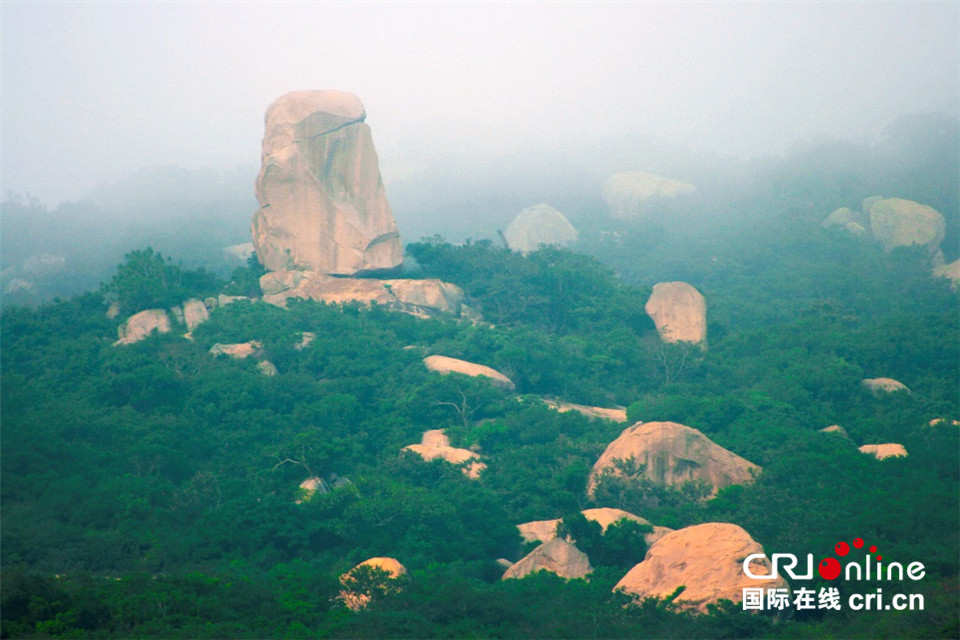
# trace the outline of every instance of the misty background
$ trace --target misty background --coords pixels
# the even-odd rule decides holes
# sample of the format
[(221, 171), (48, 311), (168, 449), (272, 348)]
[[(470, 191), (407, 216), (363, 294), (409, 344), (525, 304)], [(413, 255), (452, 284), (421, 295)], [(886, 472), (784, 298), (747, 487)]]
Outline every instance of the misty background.
[(693, 183), (700, 193), (675, 220), (689, 233), (746, 222), (758, 203), (824, 218), (837, 206), (855, 207), (869, 194), (912, 198), (939, 209), (947, 218), (946, 259), (957, 258), (957, 115), (960, 108), (960, 6), (956, 2), (764, 3), (75, 3), (2, 2), (1, 176), (4, 301), (33, 302), (98, 286), (128, 251), (148, 244), (188, 264), (226, 273), (242, 263), (222, 253), (225, 246), (248, 242), (265, 109), (276, 97), (296, 89), (334, 89), (355, 92), (365, 104), (387, 192), (405, 243), (438, 233), (452, 241), (493, 237), (524, 207), (547, 201), (588, 234), (606, 215), (599, 191), (606, 176), (622, 170), (642, 170)]

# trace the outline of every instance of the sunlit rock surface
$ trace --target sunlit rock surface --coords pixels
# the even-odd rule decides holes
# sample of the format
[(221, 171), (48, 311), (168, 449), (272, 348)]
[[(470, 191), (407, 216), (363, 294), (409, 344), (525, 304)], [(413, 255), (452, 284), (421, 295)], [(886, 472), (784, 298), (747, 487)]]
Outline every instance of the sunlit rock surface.
[(645, 203), (652, 198), (673, 198), (681, 195), (694, 193), (698, 190), (694, 185), (649, 173), (637, 171), (628, 171), (612, 175), (605, 182), (602, 189), (602, 195), (612, 218), (635, 218), (643, 216)]
[(587, 556), (573, 545), (565, 540), (555, 538), (539, 546), (505, 571), (502, 579), (521, 578), (537, 571), (548, 571), (568, 579), (583, 578), (593, 571)]
[[(741, 526), (725, 523), (708, 523), (676, 530), (666, 535), (650, 547), (643, 561), (632, 568), (614, 587), (634, 596), (639, 600), (649, 597), (664, 598), (671, 596), (680, 586), (685, 588), (675, 601), (682, 609), (703, 613), (709, 604), (725, 599), (737, 603), (742, 601), (743, 589), (760, 587), (766, 589), (789, 588), (782, 576), (774, 580), (758, 581), (745, 575), (742, 564), (747, 556), (765, 551)], [(752, 561), (750, 568), (755, 575), (766, 575), (770, 573), (770, 560), (765, 556)]]
[(118, 328), (119, 339), (113, 345), (126, 345), (142, 340), (155, 331), (159, 333), (168, 333), (172, 330), (170, 320), (166, 311), (162, 309), (148, 309), (137, 313), (129, 317), (125, 324)]
[(860, 382), (863, 386), (875, 394), (889, 393), (903, 391), (910, 392), (907, 386), (900, 382), (891, 378), (876, 378), (872, 379), (865, 379)]
[[(396, 558), (386, 557), (375, 557), (364, 561), (340, 577), (342, 589), (339, 595), (340, 601), (351, 610), (357, 611), (367, 606), (372, 599), (371, 588), (380, 591), (390, 591), (397, 588), (393, 583), (395, 579), (407, 573), (406, 569)], [(373, 573), (370, 576), (372, 584), (368, 584), (365, 574), (369, 571)]]
[(311, 271), (296, 271), (286, 270), (267, 273), (259, 279), (264, 301), (284, 308), (290, 298), (302, 298), (330, 304), (360, 303), (366, 305), (375, 304), (425, 317), (441, 313), (459, 316), (464, 295), (463, 291), (455, 285), (434, 279), (421, 280), (399, 279), (387, 280), (338, 277)]
[(457, 448), (450, 446), (449, 438), (445, 435), (444, 431), (437, 429), (424, 432), (421, 443), (406, 446), (403, 450), (414, 452), (426, 461), (430, 461), (439, 458), (456, 465), (464, 465), (462, 469), (464, 474), (471, 479), (478, 479), (482, 471), (486, 469), (486, 465), (479, 460), (480, 456), (476, 453), (467, 449)]
[(525, 254), (539, 249), (541, 245), (552, 245), (565, 247), (576, 241), (578, 237), (578, 232), (563, 214), (549, 205), (543, 203), (524, 209), (513, 219), (504, 232), (504, 236), (510, 249)]
[(906, 457), (908, 454), (904, 446), (898, 443), (884, 443), (880, 444), (865, 444), (858, 449), (864, 453), (873, 455), (880, 460), (890, 457)]
[[(648, 520), (625, 511), (612, 508), (593, 508), (580, 511), (586, 518), (600, 524), (604, 534), (610, 525), (623, 519), (631, 520), (640, 524), (649, 525), (653, 528), (653, 532), (645, 534), (644, 538), (648, 546), (652, 544), (671, 531), (673, 529), (653, 525)], [(557, 526), (562, 519), (552, 519), (523, 523), (516, 526), (525, 541), (534, 541), (547, 542), (557, 537)]]
[(650, 297), (645, 306), (645, 310), (654, 322), (663, 341), (671, 343), (678, 342), (705, 343), (707, 332), (705, 299), (694, 287), (684, 282), (666, 282), (656, 284)]
[(330, 488), (324, 480), (316, 476), (312, 476), (299, 484), (299, 497), (294, 501), (298, 504), (309, 502), (315, 494), (319, 493), (323, 495), (330, 492)]
[(263, 346), (261, 342), (257, 341), (250, 341), (242, 343), (232, 343), (228, 344), (216, 343), (210, 348), (209, 353), (213, 355), (225, 355), (237, 359), (241, 359), (249, 357), (259, 357), (262, 353)]
[(397, 227), (384, 190), (370, 128), (365, 122), (365, 110), (356, 95), (337, 91), (297, 91), (280, 96), (266, 111), (261, 167), (256, 183), (256, 194), (260, 207), (254, 217), (251, 228), (256, 254), (266, 269), (273, 271), (299, 269), (328, 274), (348, 275), (394, 269), (402, 263), (402, 248)]
[(577, 404), (544, 399), (544, 403), (562, 413), (574, 411), (591, 418), (601, 418), (615, 421), (616, 422), (625, 422), (627, 419), (626, 410), (622, 408), (611, 408), (597, 407)]
[(507, 377), (498, 371), (486, 366), (440, 355), (431, 355), (423, 359), (426, 368), (443, 374), (456, 373), (473, 377), (483, 377), (488, 379), (494, 384), (508, 391), (516, 389), (514, 383)]
[(623, 472), (616, 468), (615, 461), (633, 459), (638, 465), (644, 465), (643, 475), (657, 483), (675, 485), (689, 481), (700, 480), (707, 482), (713, 487), (713, 492), (730, 485), (751, 483), (760, 467), (714, 443), (698, 430), (673, 422), (635, 423), (623, 431), (620, 436), (609, 445), (594, 465), (589, 477), (588, 492), (593, 494), (598, 479), (604, 471), (609, 470), (616, 476), (621, 476)]
[(836, 425), (832, 425), (819, 430), (822, 433), (833, 433), (848, 439), (849, 436), (847, 432), (842, 426)]

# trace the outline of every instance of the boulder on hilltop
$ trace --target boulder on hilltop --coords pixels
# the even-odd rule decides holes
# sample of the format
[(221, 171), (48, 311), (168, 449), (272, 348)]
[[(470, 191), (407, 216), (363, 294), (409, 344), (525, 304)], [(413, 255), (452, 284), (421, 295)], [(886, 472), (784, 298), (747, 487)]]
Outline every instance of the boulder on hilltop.
[(538, 250), (541, 245), (552, 245), (565, 247), (577, 240), (579, 233), (562, 213), (549, 205), (542, 203), (523, 210), (513, 219), (504, 232), (504, 236), (508, 246), (512, 250), (525, 254)]
[(760, 467), (714, 443), (698, 430), (673, 422), (635, 423), (623, 431), (620, 436), (609, 445), (594, 465), (589, 476), (588, 493), (593, 495), (600, 477), (606, 472), (621, 477), (624, 472), (616, 466), (617, 461), (633, 460), (638, 466), (640, 474), (659, 484), (675, 485), (690, 481), (704, 481), (713, 487), (713, 492), (730, 485), (751, 483)]
[(656, 284), (645, 306), (645, 310), (654, 322), (662, 340), (669, 343), (688, 342), (704, 345), (707, 333), (705, 298), (694, 287), (684, 282), (665, 282)]
[[(742, 601), (744, 587), (760, 587), (766, 590), (789, 587), (783, 577), (761, 582), (745, 576), (742, 563), (748, 555), (765, 553), (763, 549), (742, 527), (727, 523), (707, 523), (676, 530), (666, 535), (649, 548), (644, 560), (632, 568), (613, 588), (641, 599), (649, 597), (666, 598), (674, 594), (679, 587), (685, 588), (674, 602), (683, 609), (705, 614), (708, 605), (724, 599), (737, 603)], [(765, 556), (753, 560), (750, 564), (751, 571), (757, 576), (770, 574), (771, 561)]]
[(502, 579), (522, 578), (534, 572), (543, 570), (551, 572), (561, 577), (569, 579), (584, 578), (593, 571), (587, 556), (575, 546), (565, 540), (555, 538), (539, 546), (512, 566), (503, 574)]
[(370, 128), (365, 122), (366, 112), (356, 95), (337, 91), (297, 91), (282, 95), (266, 110), (261, 169), (256, 181), (256, 194), (260, 207), (254, 216), (251, 226), (256, 256), (269, 271), (299, 269), (328, 274), (349, 275), (395, 269), (402, 263), (402, 248), (398, 230), (384, 190)]

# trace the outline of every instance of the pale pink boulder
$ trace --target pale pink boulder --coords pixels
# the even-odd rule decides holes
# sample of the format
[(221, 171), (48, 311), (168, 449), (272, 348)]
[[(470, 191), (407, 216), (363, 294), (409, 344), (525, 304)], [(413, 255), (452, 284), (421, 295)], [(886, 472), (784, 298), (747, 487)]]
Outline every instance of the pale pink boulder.
[[(682, 609), (700, 613), (707, 612), (707, 605), (718, 602), (723, 599), (738, 603), (742, 601), (744, 588), (785, 589), (789, 586), (782, 576), (776, 579), (760, 581), (748, 577), (743, 570), (743, 561), (748, 555), (765, 553), (762, 547), (742, 527), (727, 523), (708, 523), (676, 530), (666, 535), (649, 548), (644, 560), (632, 568), (614, 587), (641, 600), (648, 597), (666, 598), (674, 594), (679, 587), (685, 587), (674, 602)], [(771, 564), (765, 555), (752, 561), (749, 566), (754, 575), (769, 575)]]
[(639, 422), (624, 430), (619, 437), (608, 446), (593, 467), (588, 481), (588, 493), (593, 494), (600, 476), (605, 472), (611, 473), (615, 476), (623, 476), (622, 471), (617, 469), (615, 461), (633, 459), (636, 463), (645, 467), (643, 474), (648, 478), (660, 484), (675, 485), (690, 481), (706, 481), (713, 489), (712, 493), (727, 486), (752, 483), (756, 474), (760, 472), (759, 466), (714, 443), (698, 430), (673, 422)]
[(396, 269), (402, 263), (402, 247), (397, 227), (383, 187), (377, 156), (363, 106), (355, 95), (337, 91), (297, 91), (283, 95), (271, 104), (266, 112), (261, 167), (256, 183), (256, 195), (260, 206), (251, 224), (253, 242), (258, 259), (270, 271), (305, 270), (328, 274), (348, 275)]
[(704, 344), (707, 336), (706, 305), (704, 297), (692, 286), (684, 282), (667, 282), (656, 284), (650, 297), (645, 306), (645, 310), (654, 322), (662, 340), (669, 343), (684, 342)]

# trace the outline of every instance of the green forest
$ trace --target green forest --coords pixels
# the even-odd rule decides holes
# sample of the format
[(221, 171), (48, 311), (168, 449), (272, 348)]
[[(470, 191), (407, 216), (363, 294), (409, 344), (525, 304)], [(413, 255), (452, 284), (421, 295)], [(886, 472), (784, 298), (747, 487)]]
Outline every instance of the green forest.
[[(185, 340), (183, 329), (114, 347), (121, 322), (136, 311), (219, 294), (256, 295), (261, 268), (254, 259), (228, 276), (187, 267), (149, 247), (134, 247), (100, 289), (34, 307), (8, 306), (2, 314), (2, 637), (153, 638), (497, 637), (600, 638), (960, 638), (960, 430), (949, 421), (960, 419), (960, 297), (945, 278), (933, 278), (928, 257), (916, 246), (884, 251), (880, 245), (819, 224), (834, 209), (876, 194), (883, 172), (874, 166), (855, 173), (809, 164), (782, 163), (757, 184), (679, 206), (646, 223), (587, 222), (574, 249), (547, 247), (523, 256), (484, 239), (454, 245), (437, 236), (406, 245), (411, 277), (441, 279), (461, 286), (483, 322), (441, 316), (428, 320), (375, 307), (292, 301), (286, 309), (247, 299), (219, 307)], [(924, 594), (924, 611), (800, 611), (786, 619), (752, 613), (726, 601), (697, 616), (665, 600), (633, 601), (612, 587), (646, 553), (642, 527), (613, 526), (603, 535), (578, 514), (590, 507), (618, 507), (671, 529), (709, 522), (735, 522), (768, 550), (822, 556), (839, 540), (864, 537), (896, 559), (923, 561), (926, 577), (899, 590)], [(590, 498), (587, 474), (606, 446), (635, 421), (675, 421), (700, 430), (716, 443), (764, 468), (754, 484), (728, 487), (709, 499), (696, 487), (610, 479)], [(566, 580), (544, 571), (520, 580), (501, 580), (500, 558), (514, 563), (530, 550), (515, 525), (557, 517), (596, 569), (587, 579)], [(708, 304), (708, 348), (663, 343), (644, 307), (654, 284), (668, 279), (690, 282)], [(957, 259), (957, 193), (930, 179), (919, 162), (884, 192), (937, 206), (947, 219), (947, 261)], [(397, 557), (409, 571), (388, 589), (372, 576), (367, 607), (353, 612), (339, 598), (343, 573), (370, 557)], [(454, 446), (478, 450), (487, 468), (473, 481), (452, 464), (402, 451), (430, 429), (445, 429)], [(434, 353), (492, 366), (516, 383), (511, 393), (478, 378), (429, 372), (422, 359)], [(213, 345), (257, 340), (279, 375), (263, 376), (256, 359), (210, 355)], [(542, 398), (628, 410), (623, 424), (548, 408)], [(880, 460), (857, 450), (861, 443), (902, 443), (910, 455)], [(895, 377), (911, 391), (877, 395), (861, 387), (861, 379)], [(298, 485), (313, 475), (333, 488), (308, 497)], [(705, 228), (687, 224), (700, 208), (712, 217)], [(840, 424), (849, 438), (819, 431)]]

